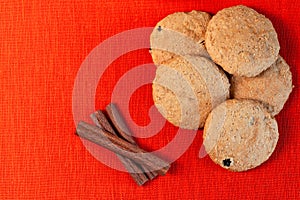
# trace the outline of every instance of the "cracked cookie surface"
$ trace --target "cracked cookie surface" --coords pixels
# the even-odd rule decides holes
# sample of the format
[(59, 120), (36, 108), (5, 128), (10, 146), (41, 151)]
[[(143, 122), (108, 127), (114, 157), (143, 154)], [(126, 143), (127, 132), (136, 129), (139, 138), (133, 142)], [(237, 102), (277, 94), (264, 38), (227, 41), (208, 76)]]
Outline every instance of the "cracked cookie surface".
[(265, 104), (269, 111), (273, 116), (277, 115), (283, 108), (284, 105), (293, 89), (292, 80), (292, 76), (289, 65), (285, 61), (280, 55), (274, 64), (272, 66), (262, 73), (255, 77), (247, 77), (233, 76), (231, 79), (231, 93), (233, 98), (242, 99), (251, 99), (260, 101)]
[(176, 57), (170, 60), (163, 65), (158, 66), (152, 87), (153, 99), (156, 106), (160, 112), (168, 121), (174, 125), (182, 128), (195, 130), (203, 127), (206, 119), (212, 109), (229, 98), (229, 81), (225, 74), (210, 60), (203, 57), (185, 56), (184, 58), (180, 57)]
[(270, 20), (263, 15), (248, 7), (240, 5), (223, 9), (214, 16), (212, 18), (208, 24), (205, 39), (205, 44), (208, 52), (212, 59), (226, 71), (231, 74), (238, 76), (254, 77), (272, 65), (277, 59), (280, 47), (276, 32)]
[(190, 12), (177, 12), (169, 15), (157, 23), (150, 37), (150, 45), (151, 49), (150, 51), (154, 64), (158, 65), (163, 64), (167, 61), (179, 55), (180, 56), (189, 55), (209, 57), (204, 44), (206, 28), (208, 23), (211, 18), (210, 14), (204, 12), (194, 10)]
[(231, 99), (221, 104), (210, 113), (205, 124), (203, 137), (205, 142), (203, 142), (206, 151), (214, 162), (224, 168), (233, 171), (245, 171), (259, 166), (269, 158), (275, 149), (279, 136), (277, 124), (276, 120), (271, 115), (261, 103), (251, 100), (241, 100)]

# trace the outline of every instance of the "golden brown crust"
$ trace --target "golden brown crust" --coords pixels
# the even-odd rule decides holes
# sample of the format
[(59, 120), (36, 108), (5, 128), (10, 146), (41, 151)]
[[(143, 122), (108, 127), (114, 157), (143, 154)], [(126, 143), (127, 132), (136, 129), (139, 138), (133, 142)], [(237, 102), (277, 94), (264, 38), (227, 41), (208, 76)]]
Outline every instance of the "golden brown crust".
[(203, 57), (185, 56), (185, 58), (179, 57), (174, 58), (168, 61), (165, 65), (161, 65), (157, 68), (155, 80), (153, 82), (153, 98), (155, 104), (164, 117), (170, 122), (176, 126), (187, 129), (195, 129), (202, 128), (209, 113), (212, 109), (224, 101), (229, 97), (229, 81), (225, 74), (211, 61)]
[(208, 13), (199, 11), (194, 10), (190, 12), (177, 12), (169, 15), (157, 23), (150, 37), (151, 54), (153, 61), (156, 65), (163, 64), (167, 61), (179, 55), (181, 56), (188, 55), (197, 55), (206, 57), (210, 58), (209, 57), (204, 45), (205, 34), (207, 25), (211, 17)]
[(269, 68), (265, 71), (255, 77), (245, 77), (233, 76), (231, 79), (231, 91), (233, 98), (242, 99), (252, 99), (260, 101), (264, 103), (273, 116), (277, 115), (281, 111), (291, 92), (293, 87), (292, 82), (292, 76), (289, 65), (285, 61), (280, 55), (275, 63)]
[(229, 73), (238, 76), (243, 76), (252, 77), (257, 75), (272, 65), (277, 58), (280, 48), (276, 32), (270, 20), (263, 15), (258, 13), (254, 10), (245, 6), (240, 5), (223, 9), (213, 16), (208, 25), (205, 38), (206, 46), (208, 52), (213, 60)]
[(276, 121), (264, 107), (261, 103), (251, 100), (241, 100), (231, 99), (221, 104), (212, 111), (207, 119), (204, 130), (204, 136), (203, 134), (205, 148), (212, 160), (217, 164), (226, 169), (233, 171), (245, 171), (256, 167), (260, 165), (268, 159), (274, 150), (276, 146), (279, 137), (277, 123)]

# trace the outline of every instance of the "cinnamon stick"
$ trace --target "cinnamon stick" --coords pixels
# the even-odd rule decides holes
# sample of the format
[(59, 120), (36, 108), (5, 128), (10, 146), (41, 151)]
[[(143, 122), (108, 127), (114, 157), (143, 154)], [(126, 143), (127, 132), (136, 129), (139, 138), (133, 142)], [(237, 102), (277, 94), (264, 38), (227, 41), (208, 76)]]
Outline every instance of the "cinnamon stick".
[[(117, 135), (117, 134), (112, 126), (109, 122), (104, 113), (100, 110), (99, 110), (90, 115), (90, 116), (93, 121), (98, 127), (102, 127), (103, 128), (109, 132), (113, 133), (113, 134)], [(141, 170), (144, 172), (147, 177), (151, 180), (157, 176), (159, 174), (155, 172), (151, 172), (146, 166), (142, 165), (140, 165)], [(115, 121), (115, 118), (112, 116), (117, 116), (121, 117), (119, 113), (113, 104), (110, 105), (112, 106), (108, 106), (107, 105), (106, 110), (115, 109), (115, 111), (114, 115), (108, 115), (112, 118), (110, 118), (111, 121)], [(133, 143), (131, 143), (137, 146), (136, 142), (132, 139)], [(112, 124), (116, 126), (113, 127), (116, 127), (117, 126), (114, 124)], [(126, 126), (124, 122), (123, 124)], [(127, 136), (131, 137), (130, 135)], [(118, 133), (121, 135), (119, 132)], [(112, 113), (111, 111), (110, 113)], [(118, 128), (117, 130), (119, 130)], [(130, 142), (129, 140), (128, 142)]]
[(125, 123), (121, 117), (117, 109), (114, 104), (109, 104), (108, 106), (107, 104), (106, 110), (108, 115), (111, 120), (112, 123), (118, 132), (124, 139), (133, 144), (135, 144), (135, 141), (134, 141), (128, 128), (125, 124)]
[(139, 167), (136, 163), (129, 159), (123, 156), (119, 155), (117, 155), (124, 166), (136, 183), (140, 186), (144, 184), (149, 180), (148, 178)]
[(170, 166), (167, 162), (159, 158), (153, 154), (148, 153), (144, 150), (118, 137), (107, 131), (95, 126), (89, 124), (85, 122), (81, 121), (77, 127), (77, 134), (81, 137), (101, 146), (108, 149), (113, 152), (126, 157), (140, 164), (148, 167), (152, 171), (156, 171), (162, 175), (166, 174)]
[[(143, 169), (139, 166), (133, 161), (121, 155), (116, 154), (118, 155), (117, 156), (136, 183), (140, 186), (147, 182), (149, 180), (147, 176), (144, 173)], [(91, 118), (95, 125), (115, 135), (117, 135), (116, 133), (111, 126), (105, 116), (101, 111), (97, 111), (89, 116), (91, 117)]]
[[(107, 113), (113, 125), (121, 136), (122, 137), (129, 142), (137, 146), (138, 146), (134, 139), (133, 140), (131, 132), (123, 119), (124, 119), (121, 115), (119, 111), (115, 105), (111, 103), (112, 104), (107, 105), (106, 108)], [(158, 174), (157, 172), (147, 169), (147, 167), (142, 165), (142, 167), (147, 175), (151, 180), (157, 176)]]

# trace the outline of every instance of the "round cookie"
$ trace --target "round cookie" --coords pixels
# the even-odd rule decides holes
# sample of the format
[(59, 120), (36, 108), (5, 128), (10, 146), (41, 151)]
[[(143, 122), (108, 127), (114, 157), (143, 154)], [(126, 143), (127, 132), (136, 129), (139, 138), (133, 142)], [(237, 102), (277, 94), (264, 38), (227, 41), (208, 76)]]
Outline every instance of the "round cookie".
[(213, 16), (208, 25), (205, 37), (205, 44), (208, 52), (213, 60), (229, 73), (238, 76), (254, 77), (272, 65), (275, 61), (277, 59), (280, 47), (276, 32), (270, 20), (263, 15), (248, 7), (240, 5), (223, 9)]
[(204, 129), (204, 144), (206, 151), (214, 162), (224, 168), (233, 171), (245, 171), (257, 167), (268, 159), (274, 150), (278, 140), (279, 134), (276, 120), (271, 115), (264, 107), (261, 103), (251, 100), (241, 100), (231, 99), (221, 104), (212, 111), (208, 117)]
[(203, 127), (206, 119), (211, 110), (218, 105), (226, 100), (229, 96), (229, 81), (225, 74), (210, 60), (203, 57), (191, 56), (187, 56), (183, 57), (175, 57), (157, 68), (156, 76), (153, 82), (153, 99), (156, 106), (162, 115), (171, 123), (176, 126), (186, 129), (191, 129), (195, 130)]
[(231, 91), (233, 98), (242, 99), (251, 99), (258, 100), (265, 104), (269, 111), (273, 116), (279, 113), (282, 109), (289, 96), (292, 91), (293, 87), (292, 82), (292, 75), (289, 66), (281, 56), (279, 56), (275, 63), (269, 68), (265, 71), (255, 77), (247, 77), (233, 76), (231, 80)]
[(178, 55), (182, 56), (187, 55), (197, 55), (206, 57), (210, 58), (205, 48), (204, 43), (205, 34), (207, 25), (211, 17), (208, 13), (194, 10), (190, 12), (177, 12), (169, 15), (157, 23), (150, 37), (150, 44), (151, 48), (150, 52), (152, 56), (154, 64), (158, 65), (163, 63), (168, 60)]

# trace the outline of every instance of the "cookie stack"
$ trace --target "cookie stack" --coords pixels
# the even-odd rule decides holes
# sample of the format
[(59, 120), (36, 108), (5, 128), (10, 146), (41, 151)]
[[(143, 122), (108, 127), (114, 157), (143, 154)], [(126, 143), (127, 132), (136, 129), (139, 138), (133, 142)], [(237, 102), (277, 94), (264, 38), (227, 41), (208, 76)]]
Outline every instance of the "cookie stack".
[(171, 123), (181, 128), (197, 130), (195, 129), (204, 128), (204, 146), (213, 161), (222, 167), (234, 171), (244, 171), (258, 166), (269, 158), (275, 148), (278, 138), (277, 122), (273, 117), (281, 111), (292, 90), (292, 76), (288, 65), (279, 54), (280, 48), (276, 32), (270, 20), (263, 15), (248, 7), (241, 5), (223, 9), (212, 17), (208, 13), (199, 11), (179, 12), (169, 15), (158, 23), (151, 34), (150, 41), (151, 48), (150, 52), (154, 62), (157, 67), (156, 76), (153, 82), (153, 100), (160, 113)]

